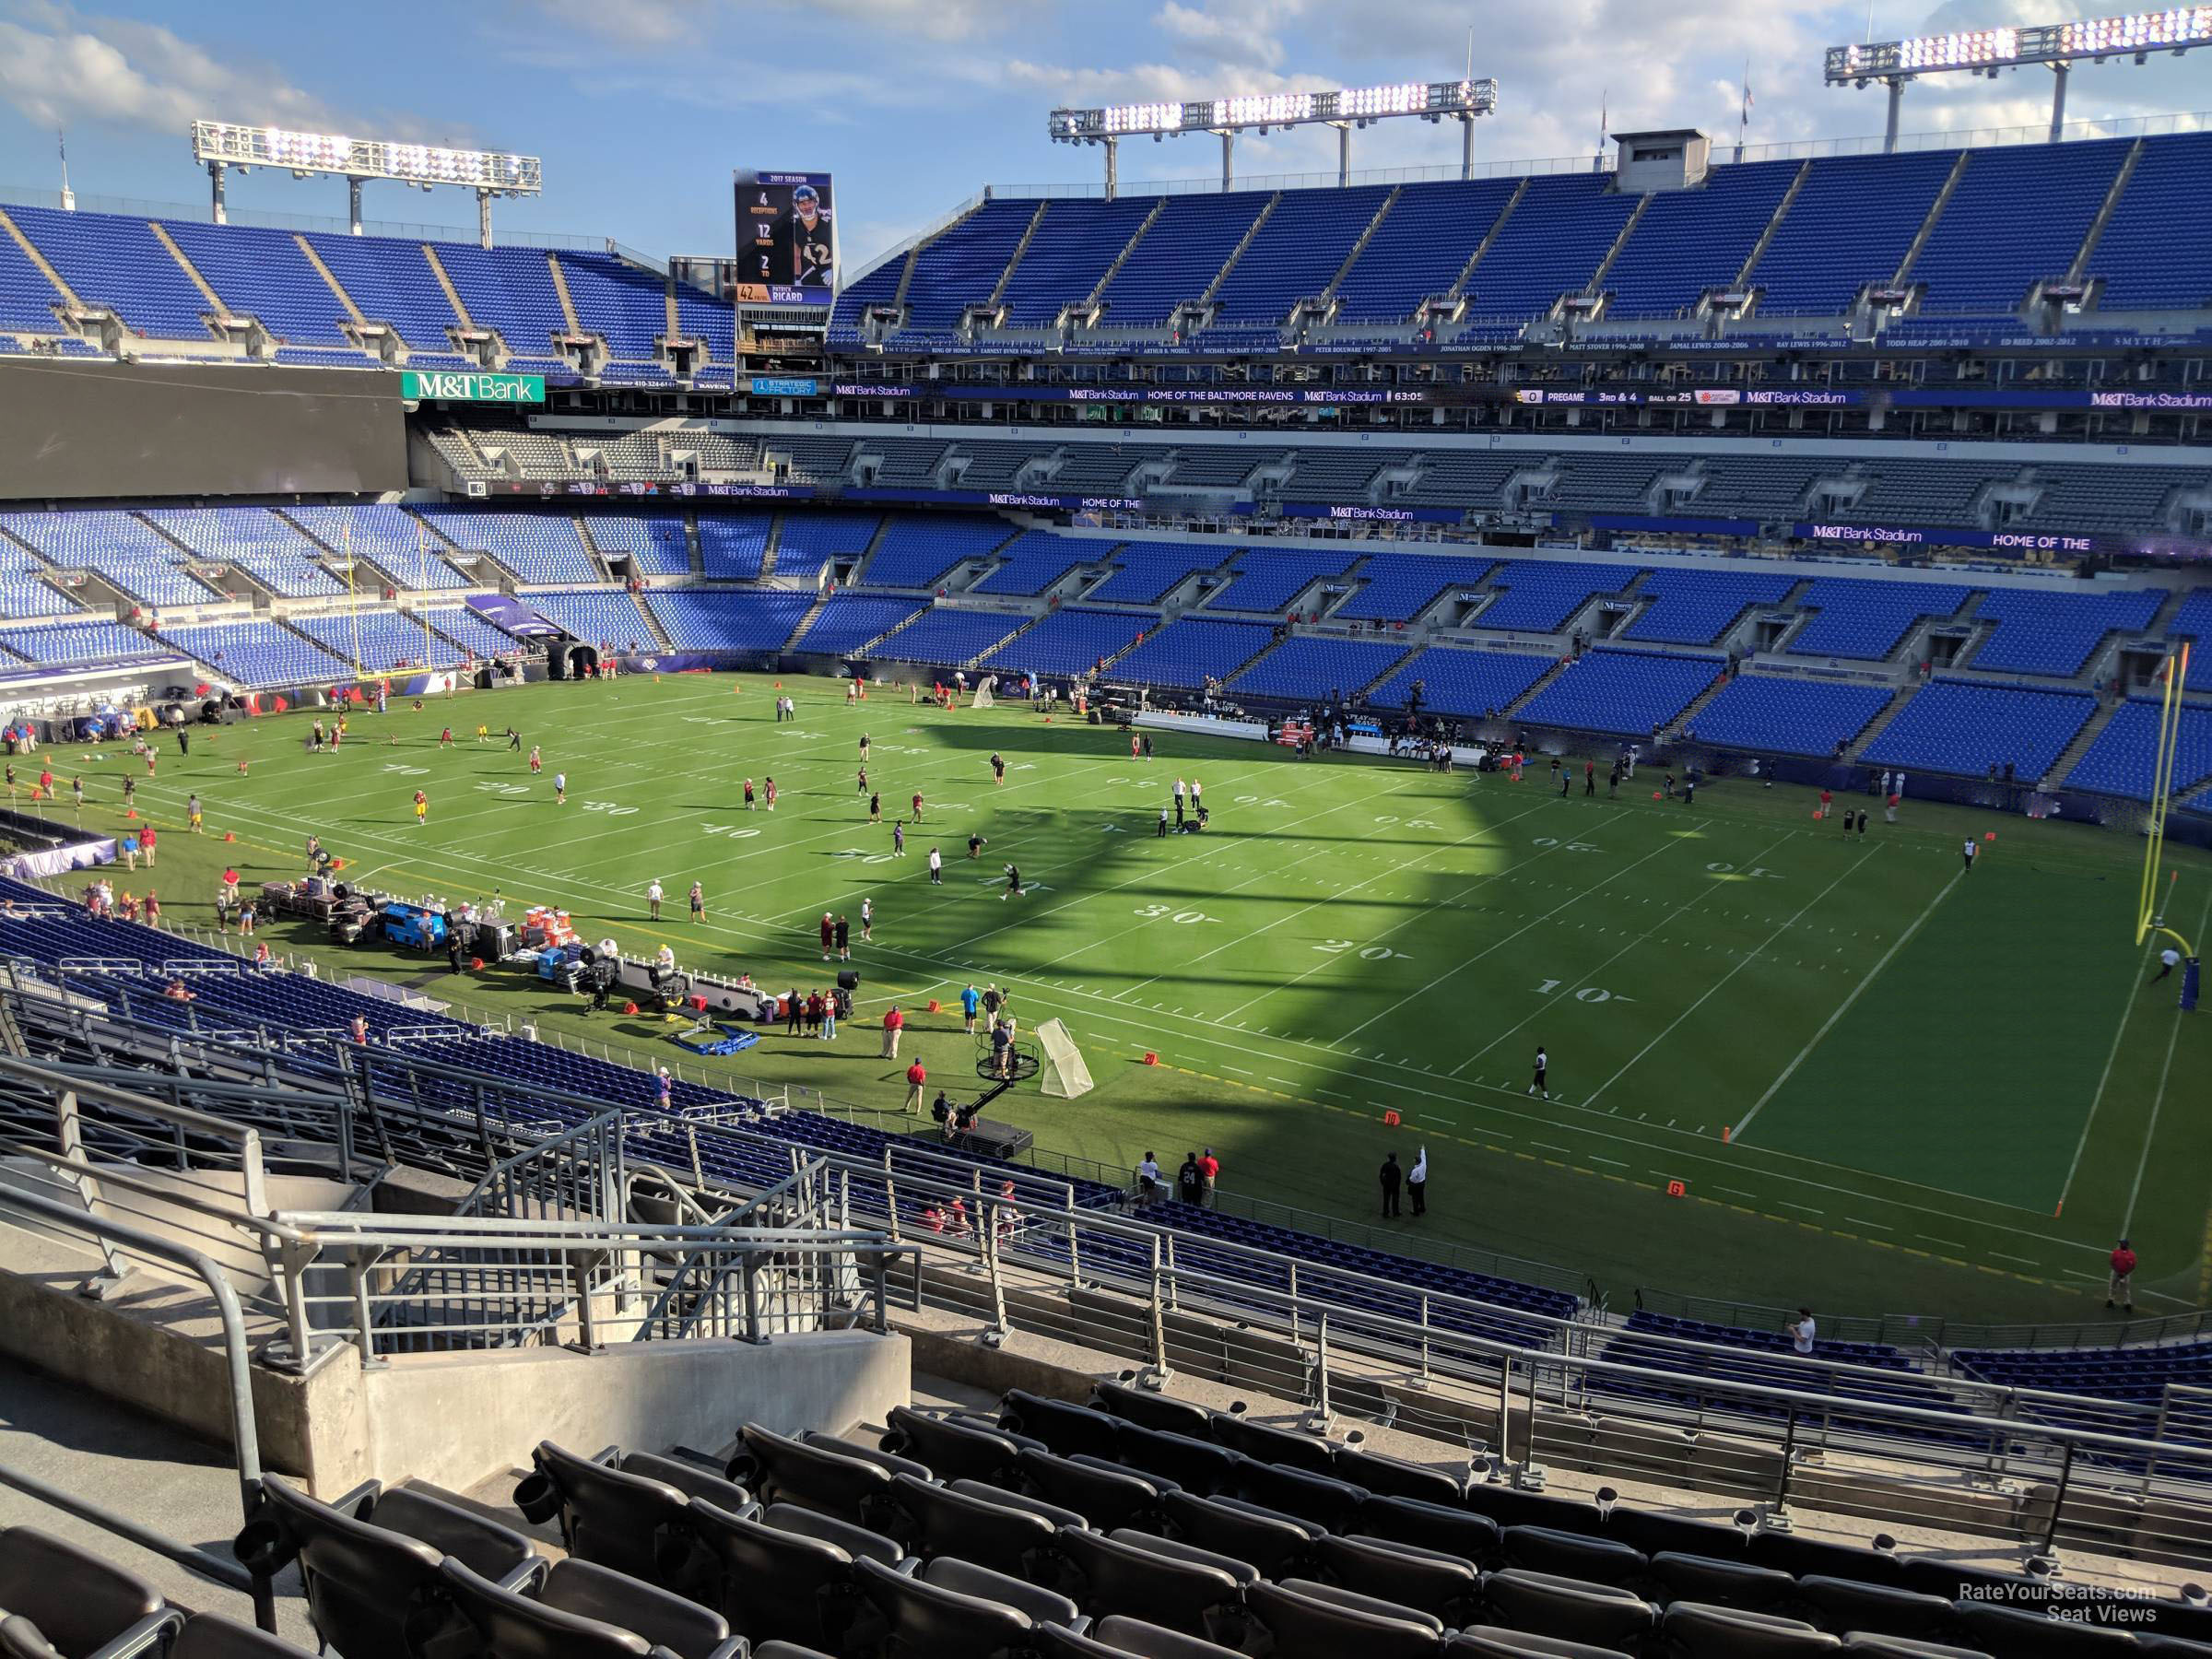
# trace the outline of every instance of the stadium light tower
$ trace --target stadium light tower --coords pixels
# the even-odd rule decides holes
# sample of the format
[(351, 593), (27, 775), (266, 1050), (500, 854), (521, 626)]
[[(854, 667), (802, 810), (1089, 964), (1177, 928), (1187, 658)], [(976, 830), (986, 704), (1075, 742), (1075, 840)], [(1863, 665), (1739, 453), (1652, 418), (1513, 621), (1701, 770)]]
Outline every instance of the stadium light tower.
[(1104, 152), (1105, 194), (1112, 200), (1118, 189), (1118, 145), (1123, 138), (1150, 135), (1155, 140), (1204, 132), (1221, 140), (1223, 191), (1232, 189), (1234, 139), (1240, 131), (1311, 124), (1333, 126), (1338, 133), (1339, 184), (1349, 182), (1352, 131), (1388, 118), (1417, 117), (1434, 124), (1453, 119), (1463, 124), (1462, 178), (1471, 176), (1474, 120), (1495, 112), (1499, 83), (1492, 77), (1443, 82), (1412, 83), (1313, 92), (1277, 92), (1189, 100), (1053, 110), (1048, 116), (1048, 135), (1053, 142), (1100, 146)]
[(2060, 140), (2071, 67), (2083, 58), (2100, 64), (2111, 58), (2128, 58), (2142, 65), (2153, 53), (2183, 53), (2193, 46), (2212, 43), (2212, 6), (2195, 5), (2047, 25), (1990, 28), (1927, 37), (1828, 48), (1825, 56), (1825, 81), (1861, 88), (1879, 80), (1888, 90), (1885, 150), (1896, 149), (1903, 88), (1921, 75), (1960, 72), (1994, 78), (1999, 70), (2041, 64), (2049, 66), (2055, 76), (2049, 139)]
[(495, 197), (534, 195), (542, 193), (542, 162), (537, 157), (371, 140), (195, 119), (191, 131), (194, 159), (206, 166), (211, 179), (211, 216), (216, 223), (227, 223), (225, 188), (227, 169), (236, 166), (241, 173), (255, 166), (288, 170), (295, 179), (324, 174), (344, 177), (348, 184), (348, 221), (352, 235), (362, 235), (361, 186), (370, 180), (387, 180), (427, 191), (443, 185), (472, 189), (477, 196), (480, 244), (491, 247), (490, 203)]

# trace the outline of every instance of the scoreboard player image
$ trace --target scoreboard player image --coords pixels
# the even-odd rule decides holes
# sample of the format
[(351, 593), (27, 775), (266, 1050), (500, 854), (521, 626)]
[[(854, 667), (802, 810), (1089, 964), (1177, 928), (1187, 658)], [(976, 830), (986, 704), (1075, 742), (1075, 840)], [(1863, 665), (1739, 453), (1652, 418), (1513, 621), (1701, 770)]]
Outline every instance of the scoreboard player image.
[(829, 303), (835, 283), (835, 244), (831, 183), (829, 174), (750, 172), (738, 174), (739, 248), (737, 298), (758, 301)]

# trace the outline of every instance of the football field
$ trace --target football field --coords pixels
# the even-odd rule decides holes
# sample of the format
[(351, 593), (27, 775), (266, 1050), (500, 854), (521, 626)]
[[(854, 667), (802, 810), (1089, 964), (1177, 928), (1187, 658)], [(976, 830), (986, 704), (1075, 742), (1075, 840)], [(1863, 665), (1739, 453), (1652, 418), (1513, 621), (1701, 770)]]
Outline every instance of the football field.
[[(1860, 838), (1815, 818), (1809, 792), (1729, 782), (1666, 801), (1648, 766), (1610, 797), (1601, 759), (1594, 795), (1533, 767), (1525, 782), (1157, 732), (1155, 759), (1133, 761), (1126, 734), (1016, 709), (935, 711), (885, 687), (854, 710), (835, 682), (789, 681), (798, 719), (776, 724), (766, 677), (688, 676), (477, 693), (355, 715), (340, 754), (308, 754), (299, 716), (199, 733), (183, 759), (169, 738), (137, 804), (163, 831), (159, 888), (169, 916), (208, 925), (217, 873), (233, 858), (249, 882), (299, 873), (310, 832), (348, 861), (347, 877), (404, 896), (556, 903), (640, 955), (671, 939), (684, 965), (806, 990), (830, 982), (816, 935), (824, 911), (851, 919), (861, 1008), (834, 1044), (774, 1033), (726, 1062), (678, 1054), (656, 1020), (598, 1015), (515, 969), (467, 977), (381, 945), (346, 952), (298, 923), (269, 928), (271, 941), (457, 998), (457, 1011), (513, 1015), (703, 1071), (892, 1109), (914, 1052), (957, 1097), (976, 1079), (956, 999), (964, 983), (1007, 987), (1025, 1025), (1063, 1018), (1098, 1086), (1071, 1103), (1020, 1087), (991, 1110), (1036, 1130), (1041, 1147), (1125, 1170), (1148, 1148), (1170, 1169), (1200, 1144), (1218, 1150), (1226, 1192), (1578, 1268), (1622, 1306), (1638, 1286), (1844, 1312), (2010, 1319), (2102, 1317), (2103, 1253), (2126, 1230), (2141, 1254), (2139, 1312), (2205, 1304), (2212, 1172), (2205, 1022), (2183, 1015), (2131, 928), (2139, 843), (2113, 833), (1915, 803)], [(1381, 1224), (1374, 1168), (1428, 1147), (1430, 1217)], [(51, 753), (56, 775), (86, 777), (88, 827), (120, 827), (123, 754)], [(2201, 947), (2212, 904), (2212, 865), (2183, 853), (2173, 923)], [(1206, 834), (1156, 833), (1176, 777), (1200, 781), (1212, 822)], [(894, 997), (913, 1020), (900, 1061), (880, 1060), (871, 1018)], [(474, 733), (479, 722), (543, 747), (545, 772)], [(863, 732), (885, 821), (872, 826), (855, 777)], [(742, 807), (746, 777), (779, 785), (776, 811)], [(206, 798), (207, 838), (182, 833), (190, 790)], [(1548, 1053), (1548, 1100), (1529, 1092), (1536, 1050)], [(691, 881), (706, 888), (707, 922), (686, 919)], [(668, 900), (655, 924), (643, 896), (657, 877)], [(1969, 874), (1960, 844), (1995, 831)]]

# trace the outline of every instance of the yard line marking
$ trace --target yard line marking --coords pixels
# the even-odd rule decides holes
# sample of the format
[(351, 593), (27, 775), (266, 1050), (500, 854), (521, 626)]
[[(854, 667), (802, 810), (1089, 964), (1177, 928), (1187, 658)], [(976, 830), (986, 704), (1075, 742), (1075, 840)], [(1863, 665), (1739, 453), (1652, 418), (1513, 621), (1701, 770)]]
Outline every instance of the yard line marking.
[(1824, 1211), (1806, 1206), (1801, 1205), (1789, 1201), (1779, 1201), (1783, 1207), (1797, 1208), (1813, 1215), (1823, 1215)]
[(1294, 1088), (1298, 1086), (1293, 1080), (1277, 1077), (1269, 1077), (1269, 1081)]
[[(1512, 933), (1495, 941), (1482, 950), (1465, 958), (1453, 967), (1356, 1026), (1339, 1034), (1338, 1042), (1343, 1042), (1382, 1019), (1396, 1012), (1415, 997), (1428, 994), (1459, 972), (1510, 943), (1553, 915), (1579, 901), (1594, 894), (1614, 881), (1675, 845), (1680, 844), (1672, 839), (1662, 842), (1641, 857), (1621, 867), (1611, 875), (1587, 888), (1580, 889), (1559, 903)], [(1446, 902), (1447, 908), (1464, 895), (1464, 891)], [(1709, 821), (1698, 825), (1700, 830), (1710, 827)], [(1547, 853), (1559, 849), (1547, 849)]]
[(1619, 1168), (1626, 1168), (1630, 1167), (1625, 1161), (1599, 1155), (1589, 1155), (1591, 1161), (1610, 1164)]
[(1962, 1252), (1968, 1248), (1965, 1244), (1924, 1235), (1915, 1235), (1921, 1241)]
[[(2141, 1154), (2118, 1237), (2131, 1237), (2132, 1222), (2153, 1145), (2183, 1022), (2177, 1017), (2172, 1025)], [(2207, 920), (2212, 920), (2212, 888), (2208, 888), (2195, 935), (2201, 938)]]
[[(1872, 857), (1879, 846), (1877, 842), (1796, 912), (1769, 935), (1762, 943), (1748, 953), (1631, 1057), (1590, 1096), (1591, 1102), (1594, 1101), (1653, 1051), (1744, 969), (1756, 960), (1764, 950), (1789, 931), (1792, 926)], [(1740, 1124), (1734, 1133), (1741, 1135)]]
[(2095, 1092), (2058, 1198), (2058, 1207), (2062, 1209), (2080, 1164), (2128, 1026), (2138, 1000), (2136, 981), (2149, 958), (2156, 935), (2147, 935), (2137, 964), (2131, 971), (2129, 993)]
[(1731, 1187), (1716, 1185), (1715, 1191), (1727, 1193), (1734, 1196), (1748, 1199), (1754, 1199), (1756, 1194)]
[(1549, 1150), (1557, 1151), (1565, 1154), (1570, 1153), (1571, 1149), (1549, 1143), (1535, 1141), (1532, 1139), (1530, 1144)]
[(1243, 1068), (1224, 1065), (1222, 1070), (1235, 1073), (1241, 1076), (1250, 1077), (1256, 1074)]
[[(1634, 937), (1560, 993), (1557, 998), (1535, 1009), (1465, 1059), (1448, 1076), (1456, 1077), (1474, 1061), (1542, 1016), (1547, 1009), (1596, 982), (1596, 976), (1641, 944), (1653, 938), (1662, 928), (1721, 889), (1717, 882), (1700, 889), (1648, 931)], [(1750, 861), (1752, 866), (1760, 865), (1798, 831), (1793, 829)]]
[(1996, 1259), (2012, 1262), (2032, 1267), (2040, 1267), (2042, 1264), (2027, 1258), (2023, 1258), (1998, 1252), (1991, 1251), (1991, 1255)]
[[(1895, 1230), (1887, 1224), (1856, 1218), (1845, 1217), (1846, 1222), (1851, 1225), (1873, 1229), (1879, 1230)], [(2019, 1261), (2025, 1258), (2006, 1257), (2006, 1259)], [(1993, 1255), (2001, 1253), (1991, 1252)]]
[[(1479, 1101), (1422, 1087), (1418, 1083), (1393, 1079), (1390, 1087), (1458, 1106), (1487, 1106), (1500, 1115), (1547, 1124), (1556, 1120), (1519, 1110), (1516, 1099), (1522, 1091), (1502, 1086), (1458, 1083), (1457, 1088), (1516, 1100), (1512, 1107), (1500, 1101)], [(1952, 1218), (1959, 1213), (1955, 1206), (1938, 1206), (1836, 1185), (1783, 1169), (1770, 1170), (1772, 1178), (1818, 1190), (1862, 1199), (1877, 1195), (1900, 1207)], [(1689, 1147), (1665, 1148), (1636, 1136), (1587, 1126), (1586, 1132), (1611, 1141), (1645, 1149), (1671, 1151), (1673, 1155), (1704, 1164), (1739, 1166), (1738, 1159), (1724, 1159)], [(1886, 1186), (1906, 1187), (1942, 1198), (1962, 1200), (1988, 1210), (2024, 1208), (2018, 1206), (1953, 1192), (1900, 1177), (1880, 1177)], [(558, 879), (554, 889), (574, 893), (597, 892), (629, 898), (628, 891), (571, 873)], [(2094, 1246), (2036, 1232), (2009, 1222), (1991, 1219), (1984, 1224), (2069, 1250), (2096, 1250)], [(312, 827), (309, 819), (286, 808), (256, 805), (246, 809), (249, 814), (285, 827)], [(1818, 1159), (1766, 1148), (1751, 1148), (1764, 1158), (1815, 1168), (1835, 1175), (1856, 1173)], [(1157, 1047), (1159, 1033), (1157, 1024), (1134, 1022), (1100, 1012), (1096, 1018), (1136, 1030), (1146, 1040), (1135, 1046), (1141, 1049)], [(924, 969), (943, 966), (947, 958), (891, 946), (878, 947), (881, 955), (904, 958)], [(398, 832), (368, 830), (359, 839), (398, 849), (412, 849), (416, 844)], [(1344, 1053), (1304, 1038), (1288, 1035), (1277, 1041), (1298, 1048), (1310, 1048), (1339, 1064)], [(1279, 1062), (1280, 1053), (1242, 1047), (1212, 1036), (1206, 1038), (1218, 1049)], [(771, 946), (788, 947), (795, 942), (782, 930), (757, 920), (756, 926)], [(722, 936), (744, 936), (743, 931), (716, 922), (709, 924), (708, 932)], [(1218, 1021), (1189, 1016), (1188, 1024), (1223, 1030)], [(480, 865), (490, 863), (478, 855), (452, 853), (460, 862)], [(1315, 1090), (1343, 1100), (1351, 1097), (1332, 1091)], [(634, 923), (617, 921), (612, 925), (637, 929)], [(1028, 984), (1035, 982), (1027, 975), (1016, 976)], [(1095, 999), (1105, 1004), (1113, 1000), (1099, 994)], [(1638, 1113), (1640, 1123), (1649, 1114)]]
[(1817, 1048), (1905, 945), (1911, 940), (1963, 877), (1964, 869), (1955, 873), (1913, 922), (1895, 940), (1876, 965), (1851, 992), (1768, 1089), (1732, 1129), (1732, 1138), (1740, 1141), (1746, 1128)]

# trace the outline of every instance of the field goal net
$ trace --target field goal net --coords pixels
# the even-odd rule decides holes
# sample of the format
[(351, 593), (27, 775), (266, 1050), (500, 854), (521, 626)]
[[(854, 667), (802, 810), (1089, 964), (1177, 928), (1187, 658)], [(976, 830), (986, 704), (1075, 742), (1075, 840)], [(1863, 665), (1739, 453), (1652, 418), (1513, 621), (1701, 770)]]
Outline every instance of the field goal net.
[(1072, 1099), (1088, 1092), (1093, 1086), (1087, 1065), (1061, 1019), (1053, 1018), (1041, 1023), (1036, 1030), (1036, 1039), (1042, 1054), (1039, 1076), (1041, 1092), (1046, 1096)]
[(984, 679), (976, 686), (971, 698), (971, 707), (982, 709), (994, 706), (995, 676)]

